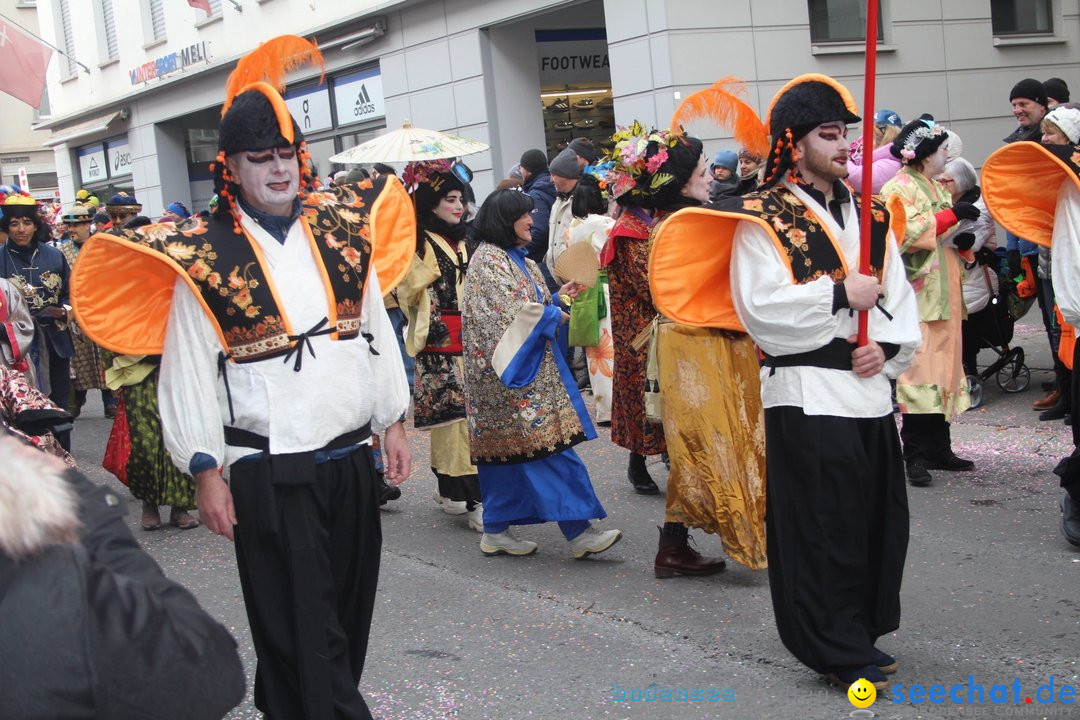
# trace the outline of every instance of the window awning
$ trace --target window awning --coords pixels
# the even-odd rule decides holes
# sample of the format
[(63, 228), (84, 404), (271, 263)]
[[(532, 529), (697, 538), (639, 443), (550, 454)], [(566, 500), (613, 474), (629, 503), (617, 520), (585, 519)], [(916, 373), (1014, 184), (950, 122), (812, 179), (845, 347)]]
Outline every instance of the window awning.
[(54, 147), (62, 143), (74, 141), (97, 134), (106, 132), (121, 114), (119, 110), (109, 113), (60, 130), (54, 133), (52, 137), (43, 144), (47, 147)]

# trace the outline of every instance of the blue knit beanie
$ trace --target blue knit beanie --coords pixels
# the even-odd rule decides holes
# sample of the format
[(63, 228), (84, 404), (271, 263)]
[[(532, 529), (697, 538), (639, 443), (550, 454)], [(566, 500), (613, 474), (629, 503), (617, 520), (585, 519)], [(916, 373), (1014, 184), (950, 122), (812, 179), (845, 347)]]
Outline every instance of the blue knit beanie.
[(737, 173), (738, 165), (738, 153), (732, 150), (724, 149), (720, 149), (716, 154), (713, 161), (712, 166), (721, 166), (726, 168), (733, 173)]

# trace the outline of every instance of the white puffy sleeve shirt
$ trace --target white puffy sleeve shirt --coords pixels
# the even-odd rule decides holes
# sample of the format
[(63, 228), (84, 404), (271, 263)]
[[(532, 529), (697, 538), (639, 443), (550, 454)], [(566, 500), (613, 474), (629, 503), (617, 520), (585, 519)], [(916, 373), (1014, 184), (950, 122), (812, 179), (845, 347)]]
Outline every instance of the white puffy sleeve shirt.
[[(178, 468), (186, 473), (194, 453), (207, 454), (226, 467), (254, 450), (224, 445), (225, 424), (269, 437), (271, 454), (303, 452), (319, 449), (335, 438), (371, 422), (372, 433), (380, 432), (403, 416), (409, 404), (409, 389), (394, 331), (383, 304), (379, 282), (372, 265), (364, 291), (360, 337), (335, 342), (328, 334), (310, 338), (313, 354), (305, 348), (301, 371), (294, 371), (295, 356), (284, 362), (282, 356), (249, 363), (226, 363), (234, 417), (231, 421), (225, 382), (218, 369), (218, 356), (223, 350), (214, 327), (185, 281), (177, 280), (162, 359), (158, 398), (165, 444)], [(246, 216), (242, 216), (244, 227), (260, 245), (287, 316), (296, 332), (307, 331), (329, 315), (329, 306), (318, 269), (300, 222), (294, 223), (282, 245)], [(374, 337), (370, 344), (362, 337), (365, 332)]]
[(1055, 299), (1066, 322), (1075, 326), (1080, 325), (1080, 192), (1072, 181), (1067, 180), (1062, 182), (1058, 194), (1052, 238), (1052, 255), (1051, 270)]
[[(857, 314), (845, 309), (832, 313), (834, 280), (826, 276), (802, 285), (793, 282), (786, 262), (781, 256), (768, 232), (753, 222), (740, 222), (735, 232), (731, 268), (733, 299), (737, 314), (755, 343), (768, 355), (779, 356), (808, 352), (822, 347), (835, 338), (847, 338), (857, 333)], [(885, 364), (882, 374), (863, 379), (851, 371), (806, 366), (767, 368), (760, 370), (763, 407), (799, 406), (805, 414), (860, 418), (882, 417), (892, 413), (889, 379), (899, 376), (910, 364), (921, 341), (915, 297), (906, 276), (895, 239), (890, 234), (887, 243), (887, 255), (882, 306), (892, 316), (891, 320), (876, 308), (869, 312), (868, 334), (873, 341), (899, 345), (899, 352)], [(830, 212), (797, 187), (788, 188), (826, 224), (842, 248), (848, 267), (856, 271), (859, 255), (859, 227), (853, 202), (847, 203), (844, 228), (835, 222)]]

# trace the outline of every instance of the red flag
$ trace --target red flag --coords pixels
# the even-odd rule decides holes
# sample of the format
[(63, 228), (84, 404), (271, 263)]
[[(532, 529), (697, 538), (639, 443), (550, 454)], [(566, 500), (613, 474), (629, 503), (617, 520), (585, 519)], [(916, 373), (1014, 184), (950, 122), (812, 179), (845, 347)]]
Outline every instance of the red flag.
[(207, 15), (211, 15), (212, 11), (208, 0), (187, 0), (189, 5), (193, 8), (202, 9)]
[(46, 71), (53, 52), (51, 48), (35, 38), (25, 33), (16, 26), (0, 19), (0, 90), (36, 108), (40, 107), (46, 83)]

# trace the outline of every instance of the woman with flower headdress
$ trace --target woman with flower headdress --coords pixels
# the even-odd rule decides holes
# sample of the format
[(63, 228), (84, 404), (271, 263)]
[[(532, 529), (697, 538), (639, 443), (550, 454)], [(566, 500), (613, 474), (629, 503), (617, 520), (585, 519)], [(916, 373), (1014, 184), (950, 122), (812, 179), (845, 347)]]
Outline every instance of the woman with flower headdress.
[[(682, 202), (679, 191), (695, 168), (702, 148), (694, 149), (666, 131), (646, 132), (643, 126), (637, 123), (612, 135), (615, 142), (612, 195), (621, 208), (602, 256), (609, 277), (615, 366), (613, 379), (611, 440), (630, 451), (628, 477), (636, 493), (648, 495), (659, 494), (659, 489), (646, 469), (645, 456), (664, 453), (666, 449), (662, 424), (650, 422), (646, 417), (643, 393), (645, 387), (646, 349), (635, 350), (634, 339), (648, 327), (656, 315), (649, 289), (647, 270), (650, 232), (655, 222), (654, 210), (672, 200), (671, 212)], [(685, 159), (678, 164), (683, 174), (681, 178), (659, 170), (671, 155)]]
[(901, 160), (903, 168), (882, 187), (882, 196), (897, 196), (903, 203), (907, 219), (901, 250), (908, 279), (916, 294), (923, 340), (909, 369), (897, 379), (896, 397), (903, 416), (901, 436), (908, 479), (913, 486), (925, 487), (931, 483), (930, 469), (957, 471), (974, 469), (974, 462), (956, 456), (951, 446), (949, 421), (971, 405), (962, 363), (963, 273), (958, 251), (970, 250), (975, 238), (969, 233), (955, 236), (959, 220), (976, 220), (981, 213), (971, 202), (953, 201), (947, 189), (933, 178), (941, 174), (946, 164), (948, 132), (925, 115), (905, 125), (892, 143), (892, 154)]
[(414, 423), (417, 428), (431, 430), (431, 468), (437, 479), (438, 489), (434, 497), (445, 513), (452, 515), (469, 514), (469, 526), (479, 532), (483, 530), (481, 496), (476, 466), (471, 463), (466, 413), (461, 338), (461, 310), (466, 272), (470, 257), (465, 240), (466, 235), (464, 185), (451, 171), (451, 160), (409, 163), (403, 174), (403, 180), (412, 193), (417, 219), (417, 252), (409, 272), (398, 288), (398, 301), (408, 319), (405, 347), (408, 354), (416, 358), (414, 381)]

